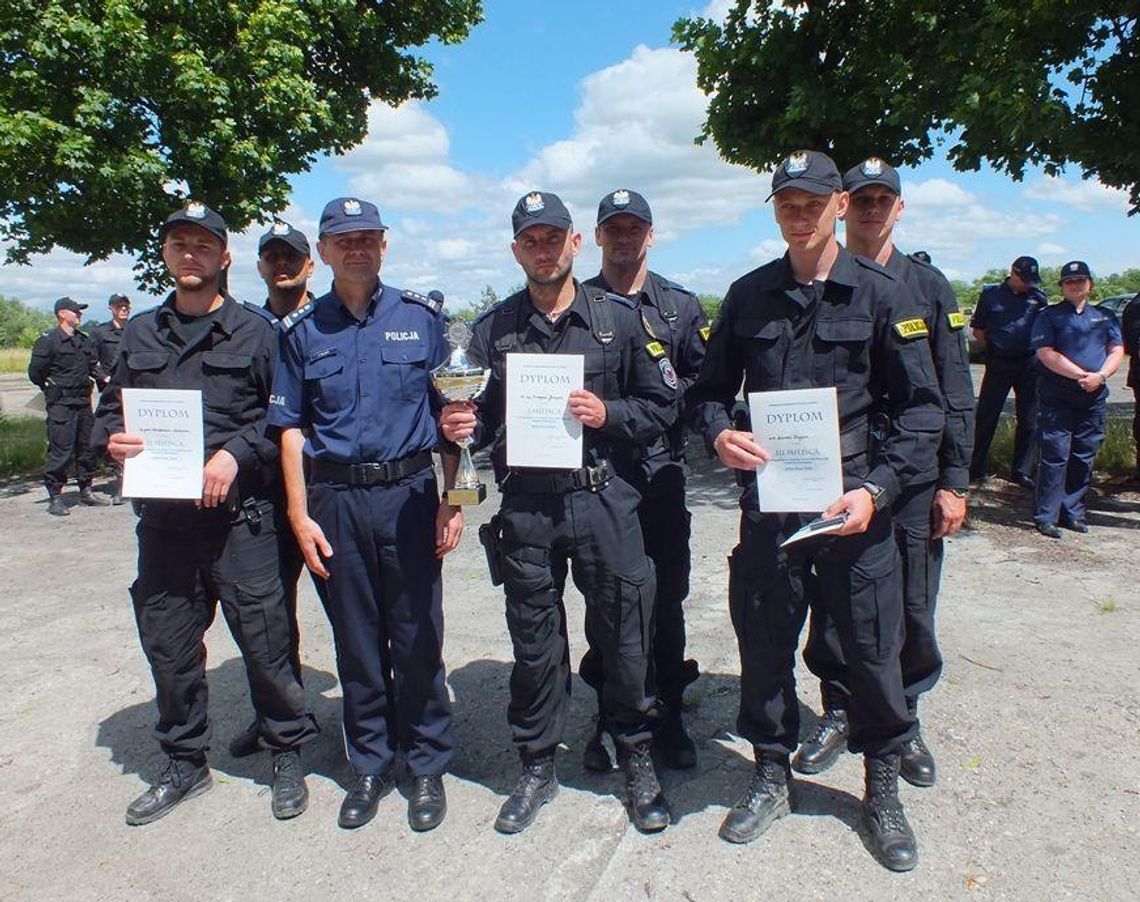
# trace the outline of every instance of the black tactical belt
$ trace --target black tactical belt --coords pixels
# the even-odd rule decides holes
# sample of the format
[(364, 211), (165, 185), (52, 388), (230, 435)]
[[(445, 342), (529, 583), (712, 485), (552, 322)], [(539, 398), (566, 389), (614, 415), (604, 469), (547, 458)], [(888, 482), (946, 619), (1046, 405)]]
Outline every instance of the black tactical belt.
[(312, 480), (333, 482), (356, 486), (374, 486), (391, 484), (431, 466), (432, 462), (431, 451), (423, 450), (406, 457), (381, 463), (344, 463), (315, 459), (310, 462)]
[(509, 471), (500, 488), (503, 493), (560, 494), (588, 489), (594, 491), (604, 486), (615, 474), (609, 462), (603, 460), (596, 466), (582, 468), (564, 473), (536, 473), (513, 470)]

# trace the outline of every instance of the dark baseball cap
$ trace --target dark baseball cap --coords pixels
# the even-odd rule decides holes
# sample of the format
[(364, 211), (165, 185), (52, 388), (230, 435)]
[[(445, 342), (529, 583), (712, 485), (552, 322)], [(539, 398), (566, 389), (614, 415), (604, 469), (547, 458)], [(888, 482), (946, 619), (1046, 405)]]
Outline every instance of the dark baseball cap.
[(1022, 280), (1031, 285), (1039, 285), (1041, 281), (1038, 261), (1034, 258), (1030, 256), (1020, 256), (1011, 264), (1011, 270), (1017, 274)]
[(1073, 261), (1064, 264), (1061, 268), (1059, 283), (1063, 283), (1069, 279), (1084, 278), (1092, 279), (1093, 277), (1089, 267), (1087, 263), (1083, 261)]
[(80, 313), (87, 308), (88, 305), (80, 303), (70, 297), (64, 296), (55, 301), (53, 310), (56, 315), (63, 310), (69, 310), (76, 313)]
[(310, 248), (308, 240), (305, 234), (283, 221), (275, 221), (267, 232), (260, 237), (258, 245), (258, 255), (269, 245), (275, 242), (280, 242), (307, 257), (310, 256)]
[(190, 201), (182, 208), (169, 215), (160, 228), (159, 233), (160, 240), (164, 239), (168, 231), (175, 226), (185, 224), (194, 225), (204, 229), (226, 244), (228, 239), (228, 230), (224, 219), (216, 212), (202, 203), (195, 201)]
[(599, 204), (597, 218), (597, 226), (616, 215), (623, 214), (632, 215), (652, 226), (652, 215), (649, 205), (643, 196), (637, 192), (626, 189), (618, 189), (602, 198)]
[(770, 199), (782, 190), (793, 188), (817, 195), (827, 195), (844, 190), (843, 183), (835, 163), (828, 155), (816, 151), (802, 150), (789, 155), (774, 171), (772, 179), (772, 189), (766, 200)]
[(530, 192), (519, 199), (512, 213), (512, 227), (515, 238), (527, 228), (540, 225), (547, 225), (562, 229), (572, 228), (572, 220), (569, 212), (560, 198), (555, 193), (537, 192)]
[(130, 299), (125, 295), (116, 293), (111, 295), (107, 303), (110, 308), (121, 304), (130, 305), (131, 303)]
[(385, 231), (388, 227), (382, 223), (378, 208), (370, 202), (351, 197), (339, 197), (327, 203), (321, 215), (319, 225), (319, 237), (357, 231)]
[(886, 187), (895, 193), (901, 195), (901, 184), (899, 176), (896, 170), (882, 159), (875, 157), (870, 157), (847, 171), (843, 177), (843, 189), (852, 193), (864, 187), (871, 185), (880, 185)]

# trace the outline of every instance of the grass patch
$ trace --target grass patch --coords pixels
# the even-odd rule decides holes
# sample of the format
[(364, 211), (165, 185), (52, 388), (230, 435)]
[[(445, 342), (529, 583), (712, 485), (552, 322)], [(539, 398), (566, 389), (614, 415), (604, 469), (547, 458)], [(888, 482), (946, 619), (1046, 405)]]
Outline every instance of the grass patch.
[(0, 478), (43, 470), (46, 458), (46, 435), (44, 421), (38, 418), (21, 416), (0, 416)]
[[(1130, 476), (1136, 471), (1136, 448), (1131, 432), (1131, 417), (1109, 417), (1106, 426), (1106, 436), (1094, 465), (1097, 472), (1113, 476)], [(1011, 473), (1014, 439), (1013, 417), (1003, 416), (998, 425), (990, 450), (988, 459), (991, 472)]]
[(1099, 603), (1098, 607), (1099, 613), (1112, 613), (1120, 610), (1114, 598), (1107, 598)]
[(0, 374), (19, 373), (26, 373), (31, 355), (31, 350), (26, 348), (0, 348)]

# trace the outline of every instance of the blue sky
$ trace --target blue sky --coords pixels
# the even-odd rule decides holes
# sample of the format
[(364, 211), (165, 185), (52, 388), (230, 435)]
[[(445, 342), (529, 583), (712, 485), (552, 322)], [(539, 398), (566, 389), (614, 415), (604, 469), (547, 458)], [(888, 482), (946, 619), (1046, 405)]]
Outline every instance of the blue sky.
[[(324, 159), (293, 181), (294, 193), (285, 217), (312, 236), (324, 201), (341, 194), (355, 194), (377, 202), (391, 231), (383, 278), (392, 285), (425, 291), (438, 287), (456, 307), (473, 300), (488, 283), (501, 294), (522, 280), (509, 251), (509, 212), (516, 198), (534, 187), (557, 192), (567, 201), (586, 240), (576, 270), (583, 278), (596, 272), (599, 262), (592, 229), (598, 198), (619, 186), (640, 190), (653, 206), (657, 241), (650, 266), (700, 292), (722, 293), (734, 278), (784, 251), (765, 198), (769, 177), (723, 163), (712, 144), (694, 146), (707, 100), (695, 89), (695, 62), (668, 43), (672, 21), (691, 12), (720, 14), (725, 0), (705, 5), (654, 1), (559, 4), (486, 0), (486, 21), (460, 46), (428, 48), (440, 94), (431, 102), (372, 108), (367, 141), (345, 157)], [(1049, 265), (1080, 257), (1103, 274), (1139, 265), (1140, 217), (1127, 218), (1125, 196), (1071, 172), (1056, 180), (1031, 171), (1021, 184), (990, 172), (957, 174), (941, 158), (902, 173), (906, 210), (895, 237), (904, 250), (926, 249), (949, 277), (969, 279), (1027, 252)], [(45, 306), (64, 293), (92, 303), (91, 316), (102, 319), (108, 294), (125, 291), (141, 309), (151, 303), (133, 287), (130, 258), (116, 257), (85, 269), (80, 258), (59, 250), (25, 267), (0, 266), (0, 293)], [(259, 300), (265, 294), (254, 268), (257, 235), (265, 228), (256, 226), (231, 240), (235, 258), (230, 288), (240, 297)], [(319, 265), (312, 287), (321, 294), (329, 285), (329, 272)]]

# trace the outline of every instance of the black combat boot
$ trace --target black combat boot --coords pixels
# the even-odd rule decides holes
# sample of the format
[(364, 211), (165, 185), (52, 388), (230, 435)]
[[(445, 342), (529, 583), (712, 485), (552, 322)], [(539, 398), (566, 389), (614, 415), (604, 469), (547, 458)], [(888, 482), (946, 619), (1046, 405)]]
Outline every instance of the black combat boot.
[(865, 774), (866, 792), (862, 807), (864, 822), (869, 832), (874, 855), (883, 866), (893, 871), (909, 871), (916, 867), (918, 860), (917, 843), (898, 796), (897, 781), (899, 770), (899, 754), (889, 754), (875, 757), (865, 756)]
[(555, 770), (553, 749), (538, 755), (524, 757), (522, 774), (514, 789), (503, 804), (494, 825), (498, 832), (510, 834), (521, 832), (534, 822), (542, 806), (554, 798), (559, 790)]
[(67, 507), (63, 499), (61, 494), (58, 493), (49, 495), (49, 503), (47, 511), (50, 515), (57, 516), (69, 516), (70, 512)]
[(849, 731), (847, 712), (842, 708), (825, 708), (812, 734), (800, 746), (792, 760), (792, 768), (801, 774), (818, 774), (830, 768), (846, 748)]
[(687, 732), (683, 723), (679, 703), (675, 706), (670, 705), (666, 716), (654, 732), (653, 747), (665, 765), (672, 769), (686, 769), (695, 767), (697, 760), (695, 744)]
[(170, 758), (159, 780), (130, 804), (126, 813), (126, 824), (134, 826), (148, 824), (166, 815), (183, 801), (207, 791), (212, 785), (212, 776), (204, 758), (197, 761), (191, 760)]
[(294, 750), (276, 751), (273, 756), (273, 770), (271, 807), (274, 817), (280, 820), (292, 818), (302, 814), (307, 808), (309, 796), (299, 753)]
[(96, 495), (90, 486), (80, 486), (80, 503), (86, 506), (110, 506), (110, 500), (100, 495)]
[(650, 752), (650, 744), (647, 740), (632, 747), (618, 746), (619, 763), (625, 775), (625, 802), (632, 822), (638, 830), (648, 833), (661, 831), (671, 824), (671, 816), (656, 775)]
[[(919, 732), (900, 749), (900, 774), (904, 780), (916, 787), (930, 787), (936, 783), (936, 765), (932, 754)], [(909, 713), (917, 718), (917, 700), (908, 700), (907, 705)]]
[(777, 819), (790, 813), (790, 785), (792, 781), (786, 756), (757, 750), (755, 767), (748, 788), (729, 811), (720, 827), (719, 834), (722, 839), (734, 843), (746, 843), (755, 840)]

